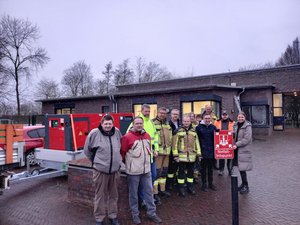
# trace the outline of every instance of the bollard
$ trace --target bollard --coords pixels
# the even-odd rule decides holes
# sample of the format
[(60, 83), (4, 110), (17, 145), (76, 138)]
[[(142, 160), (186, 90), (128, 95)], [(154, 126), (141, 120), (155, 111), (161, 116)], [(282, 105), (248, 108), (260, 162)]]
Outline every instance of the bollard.
[(238, 168), (239, 167), (235, 166), (232, 168), (231, 179), (231, 187), (232, 205), (232, 225), (239, 225), (239, 212), (238, 195)]

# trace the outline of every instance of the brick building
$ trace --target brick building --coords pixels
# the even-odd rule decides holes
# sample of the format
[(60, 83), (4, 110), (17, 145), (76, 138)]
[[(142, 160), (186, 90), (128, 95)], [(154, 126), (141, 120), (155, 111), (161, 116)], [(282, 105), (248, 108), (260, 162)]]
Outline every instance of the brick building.
[(214, 111), (219, 118), (221, 111), (225, 109), (230, 113), (232, 118), (236, 118), (237, 111), (236, 100), (238, 100), (242, 109), (247, 115), (247, 119), (252, 122), (254, 133), (262, 135), (270, 135), (273, 130), (283, 130), (285, 123), (289, 123), (292, 118), (298, 122), (298, 114), (296, 115), (291, 106), (296, 106), (295, 103), (300, 102), (300, 65), (288, 66), (266, 69), (216, 74), (175, 79), (171, 80), (118, 86), (116, 93), (102, 95), (39, 100), (42, 104), (42, 114), (90, 113), (123, 112), (130, 112), (139, 113), (142, 104), (147, 103), (151, 105), (151, 116), (155, 115), (158, 107), (164, 106), (170, 109), (175, 108), (180, 109), (182, 114), (193, 111), (197, 114), (201, 113), (207, 104), (212, 105)]

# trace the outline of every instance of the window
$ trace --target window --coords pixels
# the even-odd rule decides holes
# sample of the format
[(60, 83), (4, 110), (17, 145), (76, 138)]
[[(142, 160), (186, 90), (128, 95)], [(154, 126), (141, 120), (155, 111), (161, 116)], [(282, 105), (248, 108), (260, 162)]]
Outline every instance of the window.
[(264, 126), (269, 125), (268, 110), (268, 106), (266, 105), (245, 105), (247, 106), (242, 106), (242, 110), (244, 111), (246, 115), (246, 119), (250, 121), (254, 126)]
[(27, 132), (27, 135), (31, 138), (42, 138), (40, 137), (44, 138), (45, 136), (45, 128), (37, 128), (39, 129), (34, 129)]
[(283, 130), (284, 128), (284, 120), (283, 113), (284, 115), (283, 108), (283, 99), (282, 94), (273, 94), (273, 129), (276, 130)]
[(282, 94), (273, 94), (273, 116), (283, 116), (283, 105)]
[(187, 102), (183, 102), (181, 103), (182, 109), (182, 115), (192, 112), (193, 112), (196, 114), (202, 114), (205, 109), (206, 104), (207, 105), (211, 105), (213, 111), (217, 117), (220, 115), (220, 103), (215, 101), (191, 101)]
[(102, 113), (108, 113), (109, 111), (109, 106), (102, 106)]
[[(156, 117), (157, 113), (157, 104), (149, 104), (150, 108), (150, 117), (151, 119)], [(133, 105), (134, 115), (137, 116), (141, 114), (141, 109), (143, 104), (135, 104)]]
[(55, 114), (73, 114), (75, 111), (75, 109), (73, 108), (56, 108), (55, 110)]

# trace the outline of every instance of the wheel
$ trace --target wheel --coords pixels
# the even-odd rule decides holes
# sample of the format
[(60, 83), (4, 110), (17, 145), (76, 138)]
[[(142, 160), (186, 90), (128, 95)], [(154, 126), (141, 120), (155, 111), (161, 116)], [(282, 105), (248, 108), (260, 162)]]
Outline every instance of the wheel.
[(30, 175), (32, 176), (36, 176), (40, 174), (40, 170), (39, 169), (35, 169), (31, 171)]
[[(37, 163), (35, 156), (34, 149), (30, 150), (26, 153), (26, 158), (28, 158), (29, 165), (32, 166), (36, 165)], [(27, 164), (27, 159), (25, 161)]]

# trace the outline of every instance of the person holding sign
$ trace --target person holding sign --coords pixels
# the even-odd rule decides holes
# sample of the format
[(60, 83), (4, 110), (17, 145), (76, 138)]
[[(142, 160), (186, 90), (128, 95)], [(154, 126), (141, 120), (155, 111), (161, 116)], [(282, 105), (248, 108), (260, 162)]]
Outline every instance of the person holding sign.
[[(218, 130), (225, 130), (232, 131), (233, 129), (233, 125), (234, 123), (229, 117), (226, 110), (223, 110), (221, 119), (217, 120), (214, 125), (215, 125)], [(219, 176), (223, 176), (224, 172), (225, 164), (225, 159), (220, 159), (219, 162), (219, 173), (218, 171)], [(231, 172), (231, 159), (227, 159), (227, 167), (228, 173), (230, 176)]]
[(248, 183), (246, 171), (249, 171), (253, 169), (252, 158), (252, 152), (251, 148), (252, 138), (252, 126), (250, 122), (246, 120), (246, 115), (244, 112), (240, 112), (239, 114), (238, 112), (237, 122), (234, 126), (233, 128), (235, 135), (235, 145), (232, 147), (236, 150), (234, 152), (235, 155), (233, 161), (233, 166), (237, 166), (240, 172), (242, 183), (239, 187), (238, 189), (241, 195), (242, 194), (246, 194), (249, 192), (249, 188)]

